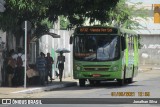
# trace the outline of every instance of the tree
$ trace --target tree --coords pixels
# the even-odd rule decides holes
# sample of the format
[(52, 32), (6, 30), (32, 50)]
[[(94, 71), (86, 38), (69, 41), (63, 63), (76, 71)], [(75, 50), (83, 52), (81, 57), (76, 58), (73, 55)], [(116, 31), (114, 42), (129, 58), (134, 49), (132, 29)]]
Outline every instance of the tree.
[(46, 18), (46, 11), (47, 9), (45, 3), (47, 2), (40, 2), (44, 0), (7, 0), (6, 3), (6, 10), (5, 12), (0, 14), (0, 29), (4, 30), (5, 31), (9, 30), (13, 32), (13, 33), (18, 31), (19, 31), (20, 28), (23, 21), (27, 20), (31, 21), (34, 26), (33, 27), (38, 23), (39, 23), (44, 19)]
[[(82, 25), (86, 19), (90, 18), (90, 23), (95, 22), (93, 21), (98, 20), (102, 23), (107, 22), (109, 20), (107, 12), (108, 10), (109, 12), (110, 8), (114, 8), (119, 0), (60, 0), (58, 4), (60, 4), (61, 5), (53, 4), (51, 5), (50, 10), (51, 12), (48, 12), (50, 13), (52, 12), (58, 14), (63, 15), (68, 19), (72, 26), (73, 25)], [(51, 18), (52, 19), (54, 18), (54, 14)], [(60, 11), (62, 12), (59, 12)]]
[[(31, 22), (32, 28), (33, 30), (34, 28), (34, 35), (40, 35), (44, 34), (48, 32), (51, 25), (57, 20), (59, 16), (63, 15), (66, 19), (68, 19), (71, 26), (77, 25), (76, 26), (82, 25), (84, 21), (88, 18), (90, 19), (90, 23), (94, 22), (94, 20), (98, 20), (102, 23), (106, 23), (109, 19), (107, 11), (108, 11), (112, 8), (114, 8), (119, 0), (6, 0), (6, 2), (5, 6), (6, 10), (2, 13), (0, 13), (0, 29), (1, 29), (10, 33), (7, 34), (12, 34), (16, 37), (17, 41), (19, 41), (20, 37), (25, 34), (24, 33), (21, 26), (24, 21), (27, 20)], [(16, 41), (17, 45), (19, 45), (20, 44)]]
[(68, 29), (69, 21), (66, 17), (62, 16), (60, 16), (60, 29), (64, 30)]
[(116, 6), (116, 3), (120, 0), (7, 0), (6, 3), (6, 10), (4, 13), (0, 13), (0, 29), (1, 29), (5, 31), (10, 30), (13, 32), (17, 32), (20, 28), (21, 23), (25, 20), (29, 20), (32, 23), (33, 27), (39, 27), (36, 25), (41, 25), (38, 23), (41, 23), (44, 19), (48, 18), (48, 21), (53, 22), (57, 20), (58, 16), (63, 15), (69, 20), (71, 24), (75, 25), (79, 25), (83, 23), (87, 17), (88, 18), (92, 19), (89, 21), (92, 22), (95, 20), (100, 20), (101, 22), (105, 22), (110, 19), (108, 19), (106, 11), (108, 11), (115, 6)]
[[(146, 19), (147, 11), (147, 9), (142, 8), (141, 5), (142, 3), (140, 2), (129, 5), (127, 4), (128, 0), (120, 0), (115, 8), (113, 8), (109, 11), (108, 12), (110, 20), (108, 23), (108, 25), (112, 25), (114, 26), (126, 28), (131, 29), (136, 29), (140, 27), (143, 27), (139, 24), (139, 20), (135, 20), (136, 17), (138, 17)], [(136, 7), (141, 7), (139, 8)]]

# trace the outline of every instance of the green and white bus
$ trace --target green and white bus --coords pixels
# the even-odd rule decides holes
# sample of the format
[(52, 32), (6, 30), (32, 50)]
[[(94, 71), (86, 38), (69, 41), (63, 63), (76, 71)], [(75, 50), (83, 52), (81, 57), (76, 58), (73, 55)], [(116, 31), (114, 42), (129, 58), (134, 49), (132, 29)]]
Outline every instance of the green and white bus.
[(74, 79), (79, 79), (79, 85), (81, 86), (85, 86), (86, 79), (87, 80), (89, 80), (90, 84), (98, 83), (101, 81), (115, 80), (117, 81), (119, 85), (123, 85), (126, 83), (132, 83), (134, 77), (137, 75), (138, 71), (138, 52), (139, 42), (140, 36), (136, 33), (134, 31), (123, 29), (112, 27), (89, 26), (84, 26), (86, 27), (80, 27), (76, 28), (73, 35), (71, 36), (70, 40), (70, 44), (73, 44), (73, 75)]

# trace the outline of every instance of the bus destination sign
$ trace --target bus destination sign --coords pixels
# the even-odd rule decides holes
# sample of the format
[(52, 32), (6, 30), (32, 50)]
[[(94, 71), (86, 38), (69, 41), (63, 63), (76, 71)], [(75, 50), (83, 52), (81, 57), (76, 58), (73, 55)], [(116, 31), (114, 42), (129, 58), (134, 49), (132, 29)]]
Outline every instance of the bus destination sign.
[(109, 28), (105, 27), (82, 27), (77, 29), (77, 33), (92, 33), (90, 34), (99, 33), (97, 34), (103, 33), (101, 34), (106, 33), (117, 33), (117, 29), (115, 28), (111, 28), (107, 27)]

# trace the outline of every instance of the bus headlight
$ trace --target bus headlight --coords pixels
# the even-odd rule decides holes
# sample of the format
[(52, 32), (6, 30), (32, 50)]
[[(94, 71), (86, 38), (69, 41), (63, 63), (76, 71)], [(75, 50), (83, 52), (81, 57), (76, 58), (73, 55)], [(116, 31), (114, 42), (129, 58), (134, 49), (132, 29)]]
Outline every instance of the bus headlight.
[(76, 64), (74, 67), (75, 70), (78, 71), (82, 70), (82, 66), (80, 64)]
[(79, 70), (81, 69), (80, 66), (77, 66), (76, 69)]

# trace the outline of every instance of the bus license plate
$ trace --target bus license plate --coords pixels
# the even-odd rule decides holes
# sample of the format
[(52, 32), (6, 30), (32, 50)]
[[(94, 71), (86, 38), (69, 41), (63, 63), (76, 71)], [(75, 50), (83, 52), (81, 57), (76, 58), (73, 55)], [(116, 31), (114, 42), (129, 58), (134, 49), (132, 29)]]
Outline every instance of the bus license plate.
[(102, 75), (98, 74), (94, 74), (91, 76), (96, 77), (100, 77)]

